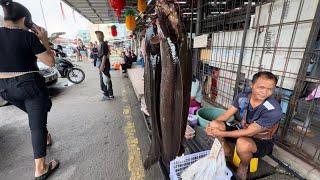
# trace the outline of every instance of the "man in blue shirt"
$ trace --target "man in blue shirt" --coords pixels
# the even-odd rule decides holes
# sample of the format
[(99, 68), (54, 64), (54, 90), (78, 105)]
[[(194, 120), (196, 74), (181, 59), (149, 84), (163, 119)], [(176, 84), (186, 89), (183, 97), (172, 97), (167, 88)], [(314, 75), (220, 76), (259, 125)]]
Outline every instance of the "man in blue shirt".
[[(226, 112), (210, 123), (206, 130), (207, 134), (218, 138), (222, 142), (225, 153), (228, 157), (232, 155), (232, 143), (235, 143), (236, 149), (241, 161), (237, 173), (238, 178), (242, 179), (246, 179), (249, 164), (252, 157), (259, 157), (259, 158), (272, 153), (273, 146), (274, 144), (273, 137), (278, 127), (282, 113), (280, 105), (277, 100), (272, 97), (272, 95), (278, 81), (277, 77), (270, 72), (263, 71), (256, 73), (253, 77), (251, 87), (252, 91), (247, 93), (240, 93), (235, 99), (231, 106)], [(225, 123), (230, 117), (234, 115), (238, 110), (242, 119), (240, 123), (235, 126), (229, 126)]]

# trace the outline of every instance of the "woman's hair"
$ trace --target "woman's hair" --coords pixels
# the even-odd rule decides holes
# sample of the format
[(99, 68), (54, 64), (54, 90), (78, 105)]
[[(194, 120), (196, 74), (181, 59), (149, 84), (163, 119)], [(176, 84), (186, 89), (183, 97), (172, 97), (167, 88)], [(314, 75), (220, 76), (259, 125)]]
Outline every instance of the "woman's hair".
[(14, 2), (11, 0), (0, 0), (0, 4), (3, 8), (4, 14), (4, 20), (7, 20), (15, 22), (19, 20), (24, 17), (29, 18), (31, 19), (31, 15), (28, 9), (21, 4), (16, 2)]

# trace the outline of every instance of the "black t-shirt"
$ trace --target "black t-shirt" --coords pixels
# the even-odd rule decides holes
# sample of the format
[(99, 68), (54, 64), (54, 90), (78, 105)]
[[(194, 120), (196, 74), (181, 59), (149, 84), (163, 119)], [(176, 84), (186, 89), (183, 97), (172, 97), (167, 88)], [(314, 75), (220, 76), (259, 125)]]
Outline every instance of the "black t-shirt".
[(0, 29), (0, 72), (19, 72), (38, 71), (37, 63), (37, 59), (36, 55), (40, 54), (46, 51), (45, 47), (42, 44), (38, 38), (35, 34), (25, 30), (19, 29), (10, 29), (2, 27)]
[[(100, 44), (98, 48), (98, 58), (102, 61), (103, 56), (107, 56), (108, 57), (109, 53), (108, 45), (104, 42), (100, 43)], [(109, 69), (110, 68), (110, 64), (109, 57), (108, 59), (107, 57), (106, 63), (105, 65), (106, 69)]]

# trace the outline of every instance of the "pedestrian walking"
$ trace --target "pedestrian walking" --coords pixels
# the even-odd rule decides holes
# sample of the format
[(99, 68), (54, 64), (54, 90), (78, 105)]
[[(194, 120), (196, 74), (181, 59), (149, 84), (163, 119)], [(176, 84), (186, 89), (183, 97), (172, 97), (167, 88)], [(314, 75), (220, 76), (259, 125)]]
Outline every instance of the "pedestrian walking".
[[(2, 98), (19, 108), (28, 114), (29, 126), (31, 131), (32, 145), (34, 154), (35, 166), (35, 179), (45, 179), (58, 168), (59, 164), (58, 160), (53, 160), (47, 165), (45, 161), (47, 147), (53, 143), (47, 129), (47, 115), (51, 108), (52, 103), (49, 97), (49, 93), (45, 83), (45, 79), (39, 74), (39, 70), (37, 66), (37, 59), (49, 66), (54, 66), (54, 58), (48, 40), (47, 33), (44, 29), (33, 24), (31, 20), (31, 15), (27, 8), (20, 4), (11, 0), (2, 0), (1, 3), (4, 13), (4, 27), (0, 27), (0, 94)], [(34, 32), (29, 32), (30, 28)]]
[(77, 49), (79, 57), (78, 61), (82, 61), (86, 62), (87, 60), (87, 49), (83, 43), (84, 42), (80, 39), (78, 39), (78, 44)]
[(96, 41), (93, 45), (93, 47), (91, 51), (92, 56), (93, 60), (93, 64), (95, 68), (96, 66), (97, 59), (98, 57), (98, 45)]
[(97, 65), (99, 68), (100, 81), (101, 89), (103, 92), (103, 96), (101, 100), (103, 101), (112, 99), (114, 98), (113, 93), (112, 82), (110, 72), (110, 66), (109, 53), (109, 49), (107, 44), (104, 40), (104, 35), (102, 31), (96, 31), (95, 33), (99, 42), (98, 50)]

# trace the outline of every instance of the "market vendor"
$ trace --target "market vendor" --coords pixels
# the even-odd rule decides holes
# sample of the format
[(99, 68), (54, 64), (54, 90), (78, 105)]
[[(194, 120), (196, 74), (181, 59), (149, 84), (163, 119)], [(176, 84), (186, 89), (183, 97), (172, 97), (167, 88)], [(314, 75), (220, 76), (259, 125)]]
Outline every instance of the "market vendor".
[[(239, 155), (241, 162), (237, 171), (237, 175), (239, 179), (246, 179), (248, 168), (251, 158), (259, 158), (272, 153), (274, 142), (273, 137), (278, 127), (282, 113), (281, 108), (278, 102), (272, 95), (278, 80), (276, 76), (270, 72), (263, 71), (255, 74), (252, 79), (251, 92), (243, 93), (238, 94), (230, 107), (226, 112), (210, 123), (206, 130), (207, 134), (218, 138), (223, 144), (223, 146), (226, 156), (231, 156), (234, 148), (232, 145), (236, 145), (237, 154)], [(241, 122), (233, 126), (230, 126), (224, 123), (238, 111), (240, 112)]]

